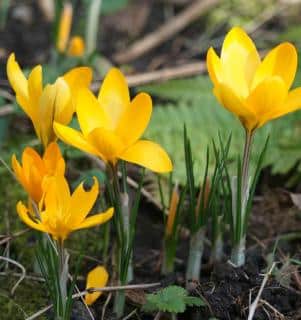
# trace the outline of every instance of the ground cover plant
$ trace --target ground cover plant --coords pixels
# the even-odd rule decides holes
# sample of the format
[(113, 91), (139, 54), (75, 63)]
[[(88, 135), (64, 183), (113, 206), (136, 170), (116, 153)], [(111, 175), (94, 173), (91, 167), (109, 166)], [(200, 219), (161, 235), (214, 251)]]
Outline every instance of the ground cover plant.
[(299, 181), (301, 88), (298, 64), (298, 27), (284, 26), (281, 13), (285, 8), (293, 16), (299, 4), (256, 2), (252, 5), (221, 2), (215, 0), (201, 1), (57, 1), (1, 2), (0, 45), (1, 72), (0, 85), (1, 185), (0, 260), (0, 319), (266, 319), (297, 319), (301, 316), (300, 243), (301, 233)]

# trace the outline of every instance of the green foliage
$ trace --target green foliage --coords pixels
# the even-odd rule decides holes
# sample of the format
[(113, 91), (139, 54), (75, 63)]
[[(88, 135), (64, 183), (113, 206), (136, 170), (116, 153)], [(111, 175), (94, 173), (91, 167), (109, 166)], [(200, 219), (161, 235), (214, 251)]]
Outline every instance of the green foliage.
[[(230, 174), (234, 173), (237, 156), (243, 152), (244, 131), (239, 121), (229, 112), (219, 105), (212, 93), (212, 84), (206, 75), (193, 78), (181, 80), (173, 80), (160, 84), (145, 86), (138, 89), (141, 91), (145, 91), (160, 99), (155, 105), (151, 122), (144, 136), (161, 144), (171, 156), (174, 163), (174, 179), (184, 184), (186, 179), (185, 166), (185, 157), (183, 147), (183, 124), (186, 123), (187, 133), (190, 138), (196, 183), (203, 176), (206, 159), (206, 149), (213, 139), (217, 139), (219, 133), (224, 141), (232, 133), (231, 147), (228, 156)], [(270, 136), (269, 146), (264, 163), (264, 167), (270, 165), (273, 174), (285, 174), (297, 164), (301, 154), (301, 112), (296, 112), (280, 119), (272, 121), (256, 131), (251, 160), (251, 168), (256, 165), (257, 155), (268, 135)], [(209, 172), (213, 170), (214, 162), (214, 157), (210, 156)], [(301, 165), (297, 165), (296, 172), (300, 172)], [(212, 154), (212, 148), (209, 153)]]
[(203, 300), (198, 297), (193, 297), (188, 295), (187, 291), (182, 287), (173, 285), (160, 290), (156, 293), (152, 294), (146, 294), (146, 304), (142, 307), (146, 311), (158, 311), (174, 313), (183, 313), (186, 309), (187, 306), (205, 306)]
[(107, 14), (114, 13), (114, 12), (119, 10), (122, 9), (128, 5), (129, 1), (130, 0), (113, 0), (115, 1), (109, 0), (103, 0), (102, 7), (102, 12), (103, 14)]

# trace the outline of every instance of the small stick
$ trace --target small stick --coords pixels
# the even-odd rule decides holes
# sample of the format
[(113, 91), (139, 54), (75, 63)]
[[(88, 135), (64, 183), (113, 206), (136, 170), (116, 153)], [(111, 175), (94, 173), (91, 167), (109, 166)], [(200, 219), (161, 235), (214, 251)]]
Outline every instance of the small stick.
[(199, 0), (195, 1), (180, 13), (174, 17), (170, 19), (163, 25), (153, 32), (147, 35), (143, 38), (132, 44), (127, 51), (122, 51), (114, 55), (113, 59), (119, 63), (127, 63), (141, 56), (152, 49), (156, 47), (176, 34), (182, 30), (194, 21), (198, 19), (201, 15), (205, 13), (219, 2), (218, 0)]
[(104, 320), (105, 319), (105, 315), (106, 309), (112, 297), (112, 293), (109, 293), (107, 298), (102, 309), (102, 313), (101, 320)]
[[(98, 292), (104, 292), (122, 290), (145, 289), (159, 286), (162, 284), (159, 282), (156, 283), (144, 284), (129, 285), (123, 286), (114, 286), (99, 288), (88, 288), (88, 289), (78, 293), (72, 295), (72, 299), (82, 297), (89, 293)], [(35, 319), (46, 312), (54, 306), (52, 304), (40, 310), (31, 316), (25, 319), (26, 320), (31, 320)]]
[(270, 269), (265, 275), (260, 288), (256, 297), (252, 304), (250, 305), (249, 309), (248, 320), (252, 320), (255, 314), (256, 309), (261, 296), (264, 288), (268, 280), (268, 279), (272, 272), (276, 264), (274, 261)]
[(259, 301), (268, 307), (276, 314), (282, 319), (284, 320), (285, 318), (285, 316), (279, 311), (274, 307), (267, 301), (263, 299), (259, 299), (261, 300)]
[(22, 265), (16, 261), (7, 257), (0, 256), (0, 260), (3, 260), (15, 265), (20, 269), (22, 273), (21, 274), (19, 279), (16, 283), (11, 290), (11, 295), (14, 295), (15, 290), (16, 290), (19, 285), (24, 279), (26, 275), (26, 270), (23, 265)]

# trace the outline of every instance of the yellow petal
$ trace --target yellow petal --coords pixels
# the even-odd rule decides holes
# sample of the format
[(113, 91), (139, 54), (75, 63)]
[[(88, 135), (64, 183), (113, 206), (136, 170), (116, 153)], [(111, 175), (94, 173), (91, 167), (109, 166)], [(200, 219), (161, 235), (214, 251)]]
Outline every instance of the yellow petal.
[(143, 140), (139, 140), (133, 145), (124, 151), (119, 157), (119, 158), (129, 162), (134, 163), (147, 168), (155, 172), (161, 173), (170, 172), (172, 169), (172, 163), (169, 157), (162, 147), (157, 144), (150, 141)]
[(66, 143), (71, 145), (85, 152), (90, 153), (98, 156), (98, 152), (96, 148), (87, 141), (81, 133), (73, 129), (55, 122), (54, 125), (54, 129), (56, 136)]
[[(15, 55), (13, 52), (9, 57), (7, 63), (7, 76), (10, 83), (17, 96), (20, 100), (22, 102), (27, 102), (27, 101), (29, 97), (28, 90), (28, 84), (27, 80), (22, 71), (19, 65), (15, 59)], [(27, 103), (24, 105), (21, 103), (20, 105), (27, 114), (31, 113), (28, 111), (27, 107), (28, 107)]]
[(247, 100), (247, 105), (254, 110), (259, 120), (259, 126), (271, 119), (268, 118), (273, 115), (273, 110), (277, 110), (281, 106), (283, 105), (285, 100), (287, 96), (287, 90), (285, 84), (280, 77), (270, 77), (261, 82), (251, 93)]
[(254, 88), (261, 82), (265, 79), (272, 76), (280, 76), (286, 85), (286, 89), (288, 90), (292, 84), (296, 73), (297, 65), (297, 53), (295, 47), (291, 44), (287, 42), (279, 45), (269, 52), (263, 61), (260, 65), (257, 70), (252, 84), (252, 88)]
[(256, 70), (260, 62), (260, 57), (252, 40), (241, 28), (235, 27), (230, 30), (230, 31), (225, 38), (222, 48), (221, 56), (221, 60), (223, 71), (223, 77), (227, 85), (231, 87), (238, 96), (245, 97), (248, 95), (252, 80)]
[(63, 75), (63, 79), (68, 83), (72, 96), (73, 112), (75, 112), (75, 108), (77, 99), (78, 92), (83, 88), (89, 88), (90, 85), (92, 80), (92, 72), (91, 68), (87, 67), (78, 67), (72, 69), (68, 72)]
[(112, 218), (114, 212), (114, 208), (111, 208), (109, 209), (103, 213), (96, 214), (88, 217), (80, 224), (73, 229), (74, 230), (82, 229), (85, 228), (89, 228), (98, 225), (103, 224)]
[(28, 210), (23, 204), (20, 200), (17, 204), (17, 212), (20, 218), (24, 223), (30, 227), (39, 231), (46, 232), (47, 232), (46, 229), (41, 223), (35, 222), (31, 219), (31, 215), (30, 215)]
[(109, 130), (102, 128), (96, 128), (89, 134), (87, 138), (90, 144), (94, 146), (94, 148), (98, 150), (98, 154), (105, 162), (109, 161), (115, 164), (116, 159), (120, 153), (124, 150), (124, 145), (121, 139), (113, 132)]
[(273, 109), (270, 113), (266, 114), (262, 121), (261, 125), (263, 125), (266, 121), (278, 118), (287, 114), (295, 111), (300, 109), (301, 107), (301, 88), (297, 88), (289, 92), (287, 97), (283, 105), (282, 105), (277, 108)]
[(44, 155), (43, 156), (43, 160), (46, 168), (47, 174), (52, 175), (64, 175), (65, 171), (65, 163), (64, 158), (63, 158), (59, 147), (57, 143), (53, 142), (54, 143), (49, 144), (45, 151)]
[(122, 140), (126, 146), (129, 146), (135, 142), (141, 137), (147, 126), (150, 120), (152, 111), (152, 102), (151, 98), (148, 94), (144, 93), (140, 93), (133, 99), (129, 106), (125, 111), (121, 117), (115, 132)]
[(99, 127), (107, 128), (111, 128), (110, 120), (107, 115), (105, 111), (101, 106), (99, 102), (90, 90), (86, 89), (82, 89), (78, 94), (76, 110), (78, 118), (79, 123), (84, 136), (86, 136), (96, 128), (101, 128)]
[(73, 110), (71, 102), (71, 92), (67, 83), (63, 78), (58, 78), (55, 83), (54, 85), (56, 89), (56, 92), (54, 108), (54, 120), (62, 124), (67, 124), (71, 121), (73, 113)]
[[(87, 278), (86, 289), (91, 288), (101, 288), (105, 287), (108, 281), (109, 275), (107, 271), (104, 267), (100, 266), (98, 266), (89, 272)], [(95, 293), (87, 294), (85, 297), (85, 301), (87, 305), (92, 305), (99, 297), (102, 293), (103, 292), (93, 292)]]
[(85, 44), (83, 38), (79, 36), (73, 36), (70, 41), (67, 53), (69, 56), (82, 57), (84, 54), (85, 48)]
[(129, 90), (127, 84), (126, 80), (123, 74), (116, 68), (112, 68), (108, 73), (105, 78), (100, 89), (98, 98), (101, 105), (109, 116), (111, 120), (114, 128), (116, 127), (120, 118), (122, 114), (128, 106), (130, 102)]
[(222, 81), (222, 67), (220, 59), (217, 55), (213, 48), (212, 47), (208, 50), (207, 55), (206, 61), (207, 63), (207, 69), (210, 77), (215, 86)]
[(29, 105), (28, 115), (31, 119), (35, 128), (35, 130), (38, 134), (40, 126), (40, 122), (38, 120), (38, 110), (39, 100), (42, 94), (43, 87), (42, 78), (42, 67), (39, 65), (34, 68), (31, 72), (28, 79), (28, 89), (30, 102)]
[(85, 191), (82, 183), (77, 187), (71, 197), (70, 208), (71, 212), (69, 225), (70, 224), (71, 228), (75, 227), (81, 224), (86, 217), (88, 215), (94, 204), (98, 195), (99, 190), (97, 178), (93, 177), (94, 183), (92, 187), (89, 191)]

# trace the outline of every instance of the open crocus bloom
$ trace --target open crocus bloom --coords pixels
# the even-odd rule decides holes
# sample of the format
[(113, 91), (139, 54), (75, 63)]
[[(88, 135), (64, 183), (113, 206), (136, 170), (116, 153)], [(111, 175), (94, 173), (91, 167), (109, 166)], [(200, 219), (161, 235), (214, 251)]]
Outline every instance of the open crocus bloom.
[(255, 129), (260, 127), (268, 121), (282, 116), (297, 109), (301, 106), (301, 88), (299, 88), (289, 91), (295, 76), (297, 65), (297, 53), (295, 47), (291, 44), (286, 42), (279, 45), (270, 51), (262, 61), (261, 60), (253, 42), (243, 30), (235, 26), (226, 36), (221, 51), (221, 58), (218, 57), (213, 48), (209, 49), (207, 55), (207, 66), (210, 77), (214, 85), (214, 94), (222, 105), (237, 116), (248, 131), (251, 132)]
[(17, 179), (23, 187), (28, 194), (31, 199), (37, 204), (39, 203), (42, 197), (43, 192), (42, 188), (43, 180), (48, 177), (55, 175), (64, 175), (65, 171), (65, 163), (64, 159), (61, 154), (59, 147), (56, 143), (52, 143), (48, 145), (48, 146), (42, 158), (40, 156), (34, 149), (30, 147), (26, 147), (22, 155), (22, 160), (21, 165), (17, 160), (15, 155), (12, 156), (12, 167), (14, 172)]
[(172, 164), (166, 152), (158, 145), (150, 141), (143, 140), (139, 140), (147, 126), (150, 120), (152, 109), (152, 102), (150, 96), (145, 93), (140, 93), (130, 102), (129, 90), (124, 75), (117, 69), (113, 68), (109, 72), (104, 80), (97, 99), (87, 88), (80, 90), (77, 98), (76, 111), (81, 131), (80, 132), (56, 122), (54, 124), (54, 129), (57, 136), (65, 142), (74, 146), (84, 151), (98, 156), (106, 162), (115, 165), (118, 159), (120, 159), (137, 164), (150, 169), (156, 172), (168, 172), (172, 170)]
[(22, 221), (30, 227), (37, 230), (50, 234), (56, 241), (64, 241), (72, 231), (85, 228), (89, 228), (107, 222), (113, 215), (114, 209), (110, 208), (106, 212), (97, 214), (87, 217), (95, 202), (98, 195), (99, 189), (97, 180), (94, 177), (94, 183), (92, 187), (89, 191), (85, 191), (82, 182), (71, 195), (70, 190), (67, 182), (64, 176), (58, 175), (46, 180), (43, 186), (44, 193), (42, 199), (39, 204), (39, 210), (34, 217), (32, 211), (28, 208), (20, 201), (17, 205), (17, 211)]
[(12, 87), (16, 94), (16, 98), (18, 103), (31, 120), (38, 137), (45, 147), (50, 143), (57, 139), (53, 131), (53, 120), (63, 124), (68, 124), (71, 120), (73, 114), (75, 110), (75, 103), (78, 92), (80, 88), (88, 88), (92, 79), (92, 72), (90, 68), (84, 67), (74, 68), (56, 80), (54, 84), (48, 84), (43, 88), (42, 69), (40, 65), (36, 66), (30, 73), (28, 79), (26, 78), (15, 59), (15, 55), (12, 53), (9, 58), (7, 64), (7, 73), (8, 79)]

